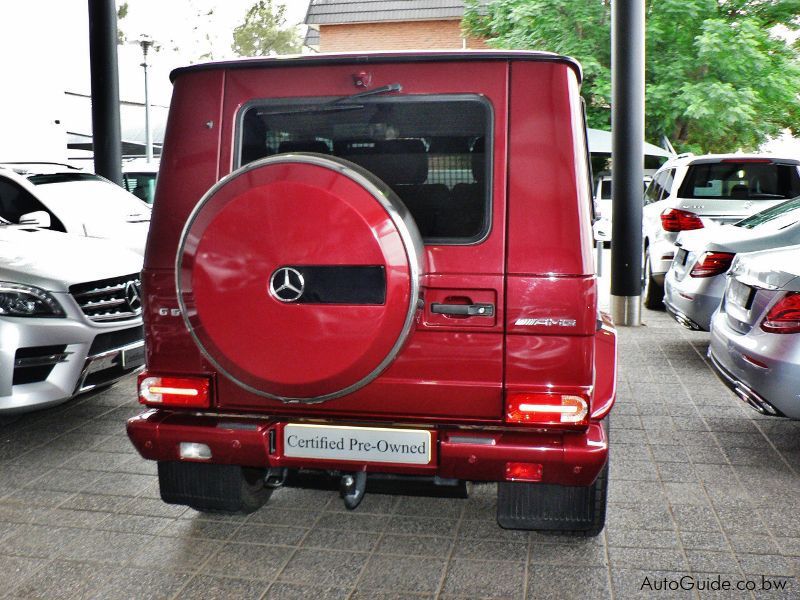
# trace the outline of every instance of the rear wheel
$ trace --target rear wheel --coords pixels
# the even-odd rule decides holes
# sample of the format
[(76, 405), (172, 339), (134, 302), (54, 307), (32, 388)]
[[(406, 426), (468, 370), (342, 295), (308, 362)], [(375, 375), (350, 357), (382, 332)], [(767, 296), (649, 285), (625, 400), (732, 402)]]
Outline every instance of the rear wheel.
[(235, 465), (225, 465), (179, 462), (158, 462), (158, 472), (161, 498), (166, 503), (186, 505), (202, 512), (229, 513), (251, 513), (263, 506), (269, 498), (273, 488), (266, 486), (266, 470)]
[(649, 246), (645, 249), (643, 270), (644, 272), (644, 285), (642, 294), (645, 307), (652, 310), (659, 310), (663, 308), (664, 288), (652, 277), (652, 270)]

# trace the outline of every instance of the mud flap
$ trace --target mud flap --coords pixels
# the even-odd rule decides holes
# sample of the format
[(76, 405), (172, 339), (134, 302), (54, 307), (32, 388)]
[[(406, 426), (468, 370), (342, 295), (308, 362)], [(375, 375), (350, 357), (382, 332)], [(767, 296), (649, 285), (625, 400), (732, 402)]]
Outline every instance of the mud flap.
[(592, 486), (576, 487), (547, 484), (504, 482), (498, 484), (497, 521), (500, 526), (507, 529), (536, 530), (596, 535), (602, 530), (605, 521), (607, 465)]
[(163, 501), (172, 504), (188, 505), (196, 510), (233, 513), (242, 512), (247, 513), (257, 509), (265, 502), (272, 490), (246, 481), (244, 470), (240, 465), (190, 463), (186, 462), (158, 462), (160, 494)]

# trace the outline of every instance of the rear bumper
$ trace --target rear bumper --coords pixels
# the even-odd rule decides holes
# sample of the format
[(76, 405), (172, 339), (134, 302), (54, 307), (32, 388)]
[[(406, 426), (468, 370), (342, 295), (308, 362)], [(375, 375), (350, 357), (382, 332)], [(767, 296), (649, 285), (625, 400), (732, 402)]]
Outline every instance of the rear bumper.
[(719, 305), (725, 288), (725, 275), (720, 275), (708, 278), (693, 278), (686, 274), (683, 280), (677, 281), (673, 270), (671, 270), (666, 274), (664, 284), (665, 292), (664, 303), (667, 310), (678, 323), (689, 329), (707, 331), (709, 330), (712, 315)]
[[(147, 459), (161, 461), (178, 461), (180, 442), (204, 443), (210, 448), (212, 457), (208, 462), (259, 467), (353, 471), (364, 470), (370, 472), (428, 476), (471, 481), (506, 481), (506, 462), (538, 463), (542, 465), (542, 483), (576, 486), (590, 486), (607, 462), (608, 444), (603, 424), (594, 422), (583, 432), (552, 432), (446, 427), (431, 428), (432, 452), (429, 464), (421, 465), (386, 463), (366, 463), (290, 457), (285, 456), (283, 446), (283, 428), (287, 422), (268, 418), (190, 414), (159, 410), (151, 410), (129, 420), (127, 424), (128, 435), (140, 454)], [(385, 422), (373, 425), (386, 427)]]

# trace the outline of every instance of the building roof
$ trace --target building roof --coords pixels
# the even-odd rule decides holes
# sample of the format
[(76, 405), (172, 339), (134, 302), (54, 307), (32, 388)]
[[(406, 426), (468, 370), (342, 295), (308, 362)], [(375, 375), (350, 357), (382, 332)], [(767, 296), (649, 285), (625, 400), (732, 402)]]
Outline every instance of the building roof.
[[(464, 16), (465, 0), (311, 0), (304, 23), (320, 25), (406, 21), (460, 19)], [(489, 0), (479, 0), (481, 5), (487, 4)]]

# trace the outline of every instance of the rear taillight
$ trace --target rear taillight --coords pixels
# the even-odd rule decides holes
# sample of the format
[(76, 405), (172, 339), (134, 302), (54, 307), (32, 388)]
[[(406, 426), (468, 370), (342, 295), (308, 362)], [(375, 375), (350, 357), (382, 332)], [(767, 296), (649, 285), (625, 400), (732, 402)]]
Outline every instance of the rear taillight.
[(676, 232), (699, 229), (704, 227), (700, 218), (695, 214), (691, 212), (672, 208), (667, 208), (661, 214), (662, 228), (668, 232)]
[(146, 372), (138, 376), (138, 388), (139, 402), (148, 406), (188, 408), (208, 408), (210, 404), (210, 379), (201, 377), (164, 377), (152, 376)]
[(506, 399), (506, 422), (513, 423), (540, 425), (581, 424), (587, 423), (588, 403), (586, 399), (578, 395), (549, 393), (543, 392), (541, 393), (510, 393)]
[(761, 329), (767, 332), (783, 334), (790, 333), (800, 333), (800, 292), (789, 292), (771, 308), (761, 324)]
[(724, 252), (705, 252), (694, 266), (689, 275), (694, 278), (703, 278), (716, 276), (726, 272), (730, 267), (735, 254)]

